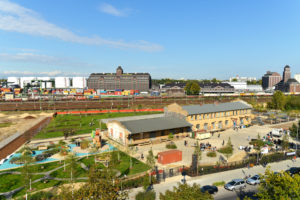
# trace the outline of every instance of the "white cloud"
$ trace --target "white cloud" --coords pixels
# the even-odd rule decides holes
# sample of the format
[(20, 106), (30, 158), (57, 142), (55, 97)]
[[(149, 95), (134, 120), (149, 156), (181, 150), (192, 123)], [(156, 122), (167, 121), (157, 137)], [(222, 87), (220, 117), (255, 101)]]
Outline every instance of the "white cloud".
[[(111, 40), (102, 38), (98, 36), (91, 37), (81, 36), (76, 34), (69, 30), (55, 25), (45, 20), (34, 11), (21, 6), (8, 0), (0, 0), (0, 30), (16, 32), (40, 36), (56, 38), (67, 42), (71, 42), (89, 45), (105, 45), (116, 48), (128, 48), (137, 49), (145, 51), (159, 51), (163, 49), (161, 45), (148, 42), (145, 41), (127, 42), (120, 40)], [(115, 10), (115, 14), (117, 14), (119, 10)]]
[(99, 7), (99, 9), (101, 12), (109, 14), (115, 16), (124, 16), (126, 15), (125, 11), (120, 10), (111, 5), (106, 3), (102, 3)]
[(30, 52), (21, 52), (23, 53), (10, 54), (4, 53), (0, 53), (0, 61), (16, 62), (27, 63), (34, 63), (50, 65), (64, 66), (73, 67), (93, 67), (94, 65), (88, 63), (77, 61), (76, 59), (51, 56), (39, 54), (35, 54)]
[(11, 71), (4, 71), (1, 73), (0, 74), (5, 77), (14, 76), (35, 76), (47, 76), (51, 77), (64, 76), (71, 76), (69, 77), (76, 76), (80, 76), (85, 77), (89, 75), (87, 73), (69, 72), (63, 72), (59, 70), (44, 72), (40, 72), (22, 71), (13, 70)]

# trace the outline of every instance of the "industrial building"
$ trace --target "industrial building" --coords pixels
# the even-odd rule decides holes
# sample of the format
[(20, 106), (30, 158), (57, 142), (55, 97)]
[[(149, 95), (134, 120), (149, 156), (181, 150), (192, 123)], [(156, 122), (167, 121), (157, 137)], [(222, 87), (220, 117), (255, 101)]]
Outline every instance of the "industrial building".
[(243, 92), (247, 90), (247, 82), (222, 82), (228, 84), (233, 87), (235, 91), (239, 91)]
[(140, 92), (144, 91), (148, 91), (151, 87), (151, 77), (149, 73), (124, 73), (122, 68), (123, 67), (119, 66), (116, 71), (116, 73), (92, 73), (89, 77), (87, 81), (87, 85), (89, 89), (100, 90), (139, 90)]
[(256, 77), (241, 77), (237, 75), (236, 77), (231, 77), (229, 78), (229, 82), (235, 82), (233, 81), (240, 82), (255, 81), (256, 81)]
[(300, 84), (296, 79), (292, 78), (291, 79), (291, 75), (290, 66), (286, 65), (284, 68), (283, 74), (283, 78), (280, 82), (276, 84), (275, 89), (275, 90), (279, 90), (283, 92), (291, 92), (293, 93), (300, 92)]
[(165, 113), (168, 115), (173, 115), (177, 114), (177, 116), (183, 116), (187, 122), (193, 125), (192, 130), (196, 132), (213, 132), (223, 130), (234, 127), (238, 127), (247, 125), (251, 124), (252, 114), (251, 115), (252, 110), (252, 106), (243, 101), (234, 101), (236, 102), (221, 103), (211, 104), (197, 105), (193, 105), (181, 106), (175, 103), (167, 106), (165, 109)]
[(267, 71), (267, 72), (262, 78), (262, 86), (264, 90), (269, 90), (274, 89), (276, 84), (280, 82), (282, 78), (281, 77), (279, 73), (275, 72), (273, 72)]
[(234, 93), (234, 87), (232, 86), (227, 83), (201, 83), (199, 84), (200, 88), (200, 92), (203, 93)]
[(252, 106), (243, 101), (237, 101), (225, 103), (215, 104), (195, 105), (181, 106), (175, 103), (167, 106), (164, 110), (164, 114), (143, 116), (116, 118), (102, 120), (100, 121), (106, 123), (108, 129), (107, 132), (107, 136), (121, 144), (126, 146), (130, 145), (147, 144), (159, 143), (168, 139), (168, 136), (171, 134), (175, 137), (195, 136), (197, 134), (204, 135), (234, 127), (242, 127), (251, 124), (252, 114)]

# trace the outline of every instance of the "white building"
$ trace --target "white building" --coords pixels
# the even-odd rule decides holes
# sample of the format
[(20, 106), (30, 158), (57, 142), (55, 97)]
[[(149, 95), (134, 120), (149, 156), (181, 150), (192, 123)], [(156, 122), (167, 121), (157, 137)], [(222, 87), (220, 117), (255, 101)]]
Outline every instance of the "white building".
[(68, 77), (55, 77), (55, 88), (69, 88), (70, 86), (70, 78)]
[(33, 80), (34, 82), (36, 79), (36, 77), (20, 77), (20, 87), (23, 88), (28, 84), (31, 84)]
[(247, 85), (247, 91), (250, 92), (263, 92), (263, 89), (261, 85)]
[(87, 87), (87, 78), (85, 77), (73, 77), (72, 80), (72, 87), (75, 88), (82, 89)]
[(7, 79), (8, 85), (17, 85), (15, 84), (20, 85), (20, 78), (18, 77), (8, 77)]
[(235, 77), (230, 77), (229, 81), (231, 82), (236, 79), (238, 83), (239, 82), (243, 82), (252, 81), (256, 81), (256, 77), (239, 77), (238, 75)]
[(247, 90), (247, 82), (225, 82), (223, 83), (227, 83), (232, 86), (233, 86), (235, 90), (239, 91), (243, 91)]
[(300, 74), (295, 74), (294, 77), (300, 84)]

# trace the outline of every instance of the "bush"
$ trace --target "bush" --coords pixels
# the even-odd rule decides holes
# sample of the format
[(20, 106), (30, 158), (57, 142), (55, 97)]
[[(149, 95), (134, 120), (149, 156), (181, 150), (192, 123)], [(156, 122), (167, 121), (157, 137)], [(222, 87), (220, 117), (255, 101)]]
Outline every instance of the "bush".
[(224, 154), (232, 154), (233, 152), (233, 148), (230, 146), (224, 146), (226, 147), (222, 147), (222, 148), (217, 151)]
[(156, 198), (156, 193), (153, 191), (142, 191), (138, 193), (135, 197), (136, 200), (155, 200)]
[(46, 200), (51, 199), (55, 196), (50, 192), (37, 192), (30, 196), (30, 200)]
[(216, 157), (216, 152), (215, 151), (211, 151), (206, 154), (208, 157)]
[(218, 187), (219, 186), (224, 186), (225, 184), (225, 182), (223, 181), (219, 181), (221, 182), (214, 182), (213, 185)]
[(89, 141), (88, 140), (85, 140), (81, 141), (80, 145), (81, 149), (87, 149), (89, 145)]
[(10, 163), (17, 164), (18, 164), (22, 163), (21, 158), (20, 156), (16, 156), (18, 157), (13, 157), (10, 159)]
[(169, 149), (177, 149), (177, 147), (175, 143), (168, 143), (170, 144), (166, 144), (166, 148)]

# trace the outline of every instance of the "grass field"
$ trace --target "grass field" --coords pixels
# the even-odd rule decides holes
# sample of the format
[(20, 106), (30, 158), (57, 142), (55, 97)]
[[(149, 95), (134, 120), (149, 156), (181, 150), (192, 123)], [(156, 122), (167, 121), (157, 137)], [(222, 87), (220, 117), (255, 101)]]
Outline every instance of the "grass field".
[[(23, 185), (22, 175), (16, 174), (2, 174), (4, 175), (0, 175), (0, 193), (5, 192), (7, 192), (20, 187)], [(34, 175), (32, 179), (32, 181), (43, 177), (43, 175)]]
[[(59, 115), (50, 122), (49, 125), (36, 135), (35, 134), (34, 139), (43, 139), (56, 137), (60, 137), (64, 136), (64, 130), (68, 129), (72, 129), (75, 130), (75, 135), (82, 134), (91, 133), (91, 131), (97, 129), (95, 128), (99, 128), (99, 121), (100, 119), (111, 118), (142, 115), (153, 114), (157, 114), (161, 112), (136, 112), (134, 113), (115, 113), (95, 114), (87, 115), (83, 114), (79, 115)], [(106, 128), (106, 124), (102, 124), (102, 129)]]
[(0, 128), (3, 128), (11, 126), (13, 124), (10, 122), (6, 122), (8, 123), (0, 123)]

